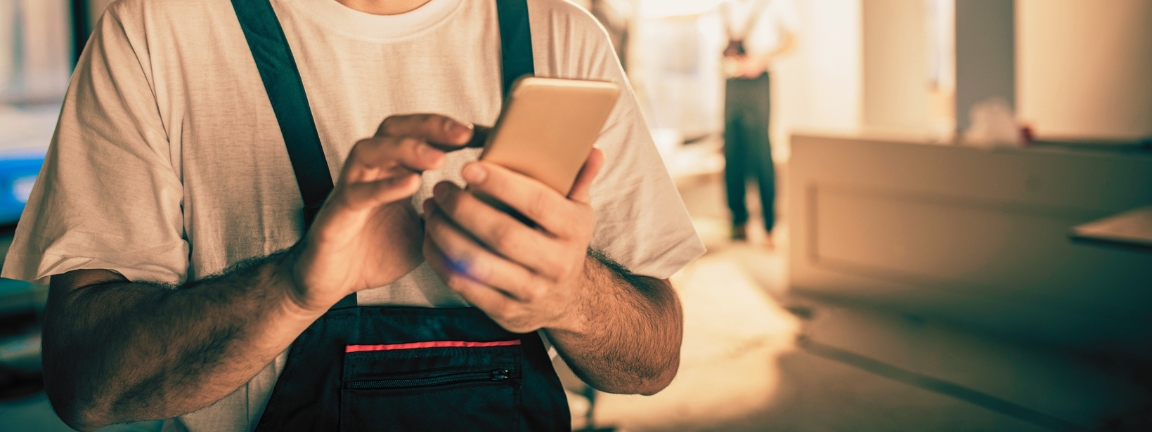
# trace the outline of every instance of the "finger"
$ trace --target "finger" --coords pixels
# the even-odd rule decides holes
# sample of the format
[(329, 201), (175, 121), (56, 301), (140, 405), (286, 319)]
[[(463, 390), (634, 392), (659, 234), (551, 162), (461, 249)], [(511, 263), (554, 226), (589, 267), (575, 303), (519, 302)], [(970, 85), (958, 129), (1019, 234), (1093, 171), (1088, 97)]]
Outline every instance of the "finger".
[(576, 222), (571, 219), (577, 212), (572, 202), (554, 190), (534, 179), (512, 171), (495, 164), (480, 161), (471, 163), (465, 166), (462, 174), (470, 187), (503, 203), (516, 210), (546, 231), (561, 236), (569, 235)]
[(539, 293), (537, 287), (543, 286), (538, 277), (526, 268), (493, 253), (478, 243), (446, 217), (436, 204), (425, 204), (426, 223), (425, 228), (426, 235), (440, 250), (448, 267), (475, 281), (499, 290), (518, 300), (528, 302), (533, 301)]
[(602, 151), (594, 147), (581, 170), (568, 196), (570, 200), (586, 204), (590, 204), (591, 196), (591, 186), (605, 163), (605, 157)]
[(458, 272), (446, 258), (437, 245), (430, 239), (426, 238), (423, 247), (425, 260), (433, 270), (449, 288), (460, 295), (472, 305), (484, 311), (490, 315), (501, 314), (517, 301), (502, 292), (477, 282)]
[(441, 168), (447, 161), (445, 152), (430, 145), (418, 138), (374, 137), (357, 142), (349, 154), (342, 177), (347, 182), (368, 182), (390, 177), (397, 177), (419, 172)]
[(433, 197), (440, 211), (450, 220), (497, 254), (523, 266), (540, 275), (554, 279), (559, 276), (554, 271), (562, 254), (552, 252), (558, 249), (556, 240), (547, 234), (522, 223), (506, 213), (496, 209), (450, 182), (442, 182), (433, 189)]
[(411, 114), (391, 116), (384, 120), (378, 129), (376, 136), (397, 136), (414, 137), (443, 146), (458, 148), (468, 143), (473, 135), (473, 126), (468, 123), (459, 121), (444, 115), (434, 114)]
[(345, 194), (347, 202), (350, 208), (359, 209), (383, 205), (399, 201), (410, 197), (418, 191), (421, 185), (421, 177), (414, 173), (403, 176), (394, 177), (368, 182), (351, 183), (345, 186)]
[[(467, 143), (463, 145), (463, 148), (481, 148), (485, 146), (492, 129), (489, 127), (477, 125), (473, 125), (473, 131), (472, 136)], [(429, 144), (443, 151), (450, 152), (462, 148), (456, 145), (443, 146), (440, 144), (433, 142), (429, 142)]]
[(485, 313), (499, 324), (511, 332), (520, 333), (528, 333), (537, 328), (523, 328), (509, 325), (509, 321), (519, 318), (514, 316), (516, 311), (523, 311), (522, 304), (498, 289), (494, 289), (454, 271), (452, 267), (445, 262), (444, 253), (430, 240), (424, 240), (424, 253), (425, 261), (447, 286), (469, 303)]

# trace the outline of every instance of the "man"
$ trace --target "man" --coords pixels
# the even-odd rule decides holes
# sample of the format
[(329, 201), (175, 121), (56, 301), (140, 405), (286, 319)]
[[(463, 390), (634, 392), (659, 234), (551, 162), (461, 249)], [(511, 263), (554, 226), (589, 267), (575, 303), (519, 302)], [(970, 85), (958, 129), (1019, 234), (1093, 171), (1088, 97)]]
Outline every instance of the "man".
[[(580, 376), (602, 391), (652, 394), (666, 386), (677, 371), (682, 323), (678, 301), (666, 278), (703, 251), (652, 143), (630, 90), (623, 93), (569, 197), (499, 166), (476, 161), (478, 150), (462, 148), (477, 132), (473, 125), (494, 123), (515, 61), (525, 55), (538, 75), (626, 82), (603, 33), (587, 14), (560, 0), (495, 0), (121, 0), (110, 5), (76, 68), (53, 142), (4, 267), (4, 277), (52, 283), (42, 346), (49, 399), (66, 424), (85, 431), (126, 420), (167, 419), (164, 429), (199, 431), (357, 429), (554, 429), (568, 414), (557, 414), (554, 372), (541, 372), (539, 330)], [(538, 225), (529, 227), (473, 198), (464, 184), (509, 204)], [(502, 366), (487, 373), (438, 373), (461, 361)], [(317, 138), (316, 158), (299, 158), (309, 129)], [(332, 186), (329, 192), (305, 172), (317, 164)], [(313, 202), (314, 191), (323, 190), (328, 199)]]
[(770, 70), (774, 62), (793, 48), (799, 23), (794, 7), (789, 0), (728, 0), (721, 4), (720, 12), (728, 41), (723, 54), (724, 73), (727, 77), (725, 104), (725, 146), (727, 199), (732, 218), (731, 239), (739, 241), (746, 240), (749, 215), (746, 203), (746, 180), (753, 175), (758, 181), (762, 214), (767, 235), (766, 246), (773, 247), (772, 235), (775, 223), (775, 175), (769, 135), (770, 101)]

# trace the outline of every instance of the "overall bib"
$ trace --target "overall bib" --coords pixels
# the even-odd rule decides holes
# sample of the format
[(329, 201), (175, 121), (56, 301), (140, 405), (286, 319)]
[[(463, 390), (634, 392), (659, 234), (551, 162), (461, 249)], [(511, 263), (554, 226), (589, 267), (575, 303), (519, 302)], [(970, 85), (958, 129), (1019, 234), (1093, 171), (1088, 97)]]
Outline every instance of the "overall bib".
[[(286, 363), (255, 431), (263, 432), (307, 430), (332, 431), (390, 430), (403, 431), (544, 431), (571, 430), (571, 419), (565, 395), (538, 333), (514, 334), (503, 329), (482, 312), (473, 308), (359, 307), (353, 294), (331, 308), (292, 343)], [(333, 185), (298, 69), (282, 29), (269, 0), (231, 0), (277, 118), (304, 203), (305, 227), (310, 225)], [(531, 40), (526, 0), (496, 0), (501, 36), (504, 93), (517, 77), (534, 73)]]

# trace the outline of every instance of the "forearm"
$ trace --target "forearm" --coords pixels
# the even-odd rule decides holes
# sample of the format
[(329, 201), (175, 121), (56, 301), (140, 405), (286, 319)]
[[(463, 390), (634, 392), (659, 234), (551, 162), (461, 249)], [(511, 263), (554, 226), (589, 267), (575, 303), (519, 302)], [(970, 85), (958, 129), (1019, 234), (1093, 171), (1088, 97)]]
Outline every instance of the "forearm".
[(794, 34), (786, 33), (783, 37), (783, 39), (775, 49), (763, 55), (757, 57), (758, 66), (767, 69), (772, 63), (776, 59), (791, 52), (795, 48), (796, 38)]
[(632, 274), (606, 257), (591, 254), (586, 265), (586, 280), (589, 285), (585, 291), (591, 293), (578, 313), (583, 318), (575, 330), (546, 329), (550, 339), (574, 371), (586, 382), (600, 390), (612, 393), (630, 393), (653, 394), (666, 387), (678, 370), (682, 335), (682, 312), (678, 298), (666, 281)]
[(225, 274), (189, 284), (178, 289), (141, 283), (112, 282), (59, 293), (55, 286), (49, 301), (43, 346), (46, 384), (55, 409), (71, 426), (87, 429), (124, 421), (166, 418), (190, 412), (216, 402), (242, 385), (278, 356), (318, 315), (295, 307), (284, 268), (288, 255), (281, 253), (232, 269)]

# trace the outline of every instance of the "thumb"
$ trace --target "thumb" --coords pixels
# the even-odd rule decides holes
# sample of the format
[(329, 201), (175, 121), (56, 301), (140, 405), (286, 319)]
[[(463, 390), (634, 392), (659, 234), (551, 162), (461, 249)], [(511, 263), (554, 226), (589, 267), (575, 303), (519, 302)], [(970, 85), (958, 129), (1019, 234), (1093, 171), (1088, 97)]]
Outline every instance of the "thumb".
[(599, 173), (605, 162), (605, 157), (602, 151), (598, 147), (593, 149), (581, 170), (568, 196), (569, 200), (580, 202), (586, 204), (590, 204), (591, 196), (591, 187), (595, 178)]

